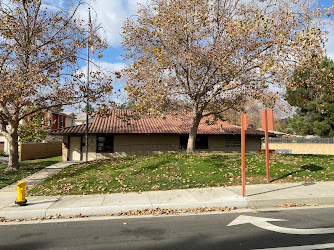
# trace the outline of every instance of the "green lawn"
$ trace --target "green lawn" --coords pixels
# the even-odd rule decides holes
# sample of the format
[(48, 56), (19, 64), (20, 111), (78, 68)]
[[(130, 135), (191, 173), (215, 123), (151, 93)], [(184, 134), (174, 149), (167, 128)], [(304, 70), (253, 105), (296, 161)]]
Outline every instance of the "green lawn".
[[(140, 156), (120, 159), (99, 161), (91, 163), (85, 163), (68, 167), (58, 174), (29, 191), (30, 194), (37, 195), (82, 194), (113, 193), (122, 192), (132, 192), (177, 189), (228, 186), (241, 184), (240, 171), (240, 154), (208, 153), (192, 154), (177, 153), (146, 156)], [(291, 155), (271, 154), (271, 178), (273, 182), (296, 182), (327, 181), (334, 180), (334, 156), (314, 155)], [(265, 154), (246, 154), (246, 172), (247, 184), (266, 183), (265, 160)]]
[(7, 168), (7, 164), (4, 164), (0, 165), (0, 188), (2, 188), (13, 183), (22, 179), (46, 167), (54, 164), (61, 161), (61, 156), (56, 156), (58, 157), (52, 157), (43, 159), (29, 160), (19, 162), (20, 167), (20, 171), (12, 171), (6, 172), (5, 169)]

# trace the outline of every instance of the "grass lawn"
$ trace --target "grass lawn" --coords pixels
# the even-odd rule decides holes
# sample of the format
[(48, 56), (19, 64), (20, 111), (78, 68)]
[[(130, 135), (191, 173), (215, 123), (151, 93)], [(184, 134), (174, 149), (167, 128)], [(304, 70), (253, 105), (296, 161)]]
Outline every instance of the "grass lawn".
[[(105, 160), (71, 166), (66, 168), (61, 172), (27, 192), (34, 195), (83, 194), (113, 193), (124, 192), (137, 192), (144, 191), (210, 187), (237, 185), (241, 184), (240, 172), (241, 158), (240, 154), (213, 153), (199, 153), (193, 154), (176, 153), (146, 156), (141, 156), (111, 160)], [(293, 155), (271, 154), (271, 178), (273, 182), (296, 182), (327, 181), (334, 180), (334, 156), (314, 155)], [(266, 183), (265, 154), (246, 154), (246, 172), (247, 184)]]
[(13, 183), (22, 179), (46, 167), (54, 164), (61, 161), (61, 156), (56, 156), (58, 157), (52, 157), (43, 159), (29, 160), (19, 162), (20, 170), (18, 171), (12, 171), (6, 172), (7, 164), (1, 164), (0, 167), (0, 188), (2, 188)]

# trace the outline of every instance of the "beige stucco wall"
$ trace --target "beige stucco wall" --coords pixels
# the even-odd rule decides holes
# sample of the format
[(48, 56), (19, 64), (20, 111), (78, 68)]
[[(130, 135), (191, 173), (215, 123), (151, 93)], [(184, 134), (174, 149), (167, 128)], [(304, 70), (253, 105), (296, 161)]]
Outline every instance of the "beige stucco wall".
[(158, 144), (179, 144), (179, 136), (177, 135), (115, 135), (114, 140), (114, 144), (115, 146), (122, 145), (129, 145)]
[(68, 152), (67, 147), (68, 149), (68, 136), (63, 136), (62, 151), (62, 161), (67, 161)]
[(260, 152), (257, 150), (261, 149), (261, 138), (259, 137), (246, 137), (246, 152), (257, 152), (255, 153)]
[(37, 159), (55, 156), (59, 156), (62, 155), (62, 142), (48, 142), (46, 143), (23, 143), (19, 145), (19, 157), (20, 161), (32, 159)]
[[(73, 145), (74, 142), (74, 137), (76, 138), (80, 138), (80, 136), (69, 136), (63, 136), (62, 153), (62, 159), (63, 161), (72, 160), (76, 161), (85, 160), (86, 158), (86, 148), (85, 143), (86, 141), (85, 136), (82, 136), (82, 152), (81, 157), (79, 156), (80, 157), (76, 156), (79, 154), (71, 152), (72, 148), (80, 149), (80, 140), (75, 140), (78, 143), (75, 145)], [(89, 140), (88, 151), (88, 160), (92, 160), (99, 159), (101, 159), (97, 157), (96, 148), (96, 135), (89, 135), (88, 142)], [(70, 143), (72, 145), (69, 145), (69, 141)]]
[(46, 142), (50, 141), (54, 141), (61, 142), (63, 141), (63, 136), (57, 136), (47, 135), (44, 141)]
[[(321, 154), (334, 155), (334, 144), (321, 144), (301, 143), (269, 143), (269, 149), (274, 149), (289, 150), (293, 151), (290, 153), (295, 154)], [(266, 148), (264, 144), (262, 144), (262, 148)]]
[[(179, 136), (175, 135), (114, 135), (114, 153), (95, 153), (95, 159), (101, 159), (114, 158), (125, 157), (131, 155), (142, 155), (151, 153), (153, 154), (157, 153), (170, 152), (174, 152), (179, 151)], [(89, 148), (89, 157), (91, 154), (92, 158), (96, 149), (96, 148), (92, 148), (92, 152)]]
[[(97, 157), (96, 148), (96, 135), (89, 135), (88, 138), (88, 160), (102, 159), (101, 157)], [(86, 138), (87, 137), (83, 136), (82, 141), (83, 144), (82, 149), (83, 154), (82, 156), (82, 160), (85, 160), (86, 158)]]
[(137, 155), (144, 154), (150, 152), (154, 153), (161, 152), (175, 151), (179, 151), (179, 136), (175, 135), (115, 135), (114, 140), (114, 151), (122, 154)]
[[(69, 127), (74, 125), (74, 118), (70, 117), (67, 117), (66, 115), (65, 120), (65, 127)], [(72, 123), (73, 120), (73, 125)]]
[(4, 152), (7, 154), (9, 154), (9, 145), (8, 141), (3, 134), (0, 133), (0, 142), (4, 142)]
[[(180, 139), (178, 135), (114, 135), (114, 153), (96, 153), (96, 135), (89, 135), (88, 160), (103, 159), (125, 157), (131, 155), (140, 155), (153, 153), (174, 152), (178, 152), (183, 151), (179, 149)], [(208, 136), (208, 142), (209, 150), (198, 150), (201, 151), (210, 151), (233, 152), (240, 152), (240, 146), (236, 147), (226, 147), (225, 140), (225, 136)], [(257, 152), (261, 147), (261, 142), (259, 137), (246, 137), (246, 152)], [(68, 146), (68, 137), (64, 135), (63, 153), (63, 160), (65, 161), (69, 158), (68, 155), (68, 149), (64, 147), (66, 143)], [(85, 161), (86, 153), (86, 147), (82, 145), (82, 155), (81, 159)], [(85, 136), (82, 136), (82, 142), (85, 146)], [(79, 144), (75, 147), (79, 148)]]
[[(88, 141), (89, 141), (88, 150), (88, 160), (104, 159), (113, 158), (125, 157), (131, 155), (141, 155), (151, 153), (173, 152), (179, 151), (179, 136), (167, 135), (114, 135), (114, 153), (96, 153), (96, 135), (90, 135)], [(82, 160), (85, 160), (86, 154), (86, 148), (84, 145), (82, 148)], [(63, 160), (68, 160), (68, 151), (65, 147), (63, 155)], [(67, 135), (64, 139), (64, 143), (68, 143), (68, 138)], [(85, 143), (85, 136), (83, 136), (82, 140), (83, 146)]]

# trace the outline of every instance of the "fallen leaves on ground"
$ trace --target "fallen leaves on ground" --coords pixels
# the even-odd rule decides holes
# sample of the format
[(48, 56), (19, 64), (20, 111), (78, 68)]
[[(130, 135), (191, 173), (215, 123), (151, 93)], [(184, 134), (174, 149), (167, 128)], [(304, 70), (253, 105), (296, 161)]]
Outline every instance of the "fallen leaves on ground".
[(232, 208), (224, 207), (215, 207), (211, 208), (205, 207), (198, 207), (196, 208), (176, 209), (154, 208), (156, 209), (146, 209), (134, 210), (122, 211), (118, 213), (118, 216), (131, 216), (152, 215), (156, 216), (161, 215), (176, 215), (186, 213), (193, 213), (195, 214), (205, 212), (228, 212), (237, 209), (236, 207), (230, 207)]
[[(177, 215), (185, 213), (193, 213), (195, 214), (205, 212), (227, 212), (238, 209), (236, 208), (238, 207), (215, 207), (211, 208), (205, 207), (197, 207), (197, 208), (175, 209), (160, 209), (162, 208), (148, 209), (134, 210), (122, 211), (117, 215), (120, 216), (129, 216), (148, 215), (152, 215), (156, 216), (161, 215)], [(0, 217), (0, 222), (18, 222), (27, 221), (40, 220), (63, 219), (79, 218), (90, 217), (86, 215), (82, 215), (80, 212), (80, 214), (73, 216), (62, 216), (59, 214), (54, 215), (56, 216), (38, 217), (40, 218), (34, 217), (36, 218), (22, 219), (7, 219), (4, 217)], [(105, 213), (104, 216), (113, 216), (113, 214), (109, 214)]]
[(17, 222), (26, 221), (43, 220), (60, 219), (67, 219), (76, 218), (80, 218), (89, 217), (86, 215), (82, 215), (80, 212), (80, 214), (72, 216), (62, 216), (59, 214), (55, 214), (57, 215), (51, 216), (52, 215), (45, 217), (38, 217), (22, 219), (7, 219), (4, 217), (0, 217), (0, 222)]
[(284, 203), (286, 204), (274, 205), (274, 207), (281, 207), (285, 208), (296, 207), (311, 206), (318, 206), (318, 204), (316, 203), (307, 203), (303, 204), (289, 203)]

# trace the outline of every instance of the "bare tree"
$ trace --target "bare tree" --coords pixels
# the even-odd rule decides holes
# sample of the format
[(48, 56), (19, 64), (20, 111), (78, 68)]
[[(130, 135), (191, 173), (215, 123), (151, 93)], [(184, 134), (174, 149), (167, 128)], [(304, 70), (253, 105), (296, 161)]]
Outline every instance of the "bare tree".
[(251, 0), (247, 1), (231, 0), (191, 0), (156, 0), (141, 6), (137, 16), (127, 19), (123, 27), (123, 46), (127, 53), (125, 57), (131, 64), (123, 71), (127, 82), (126, 88), (130, 98), (136, 100), (136, 109), (160, 112), (172, 109), (172, 105), (166, 106), (166, 99), (170, 105), (181, 99), (192, 112), (192, 125), (189, 132), (188, 152), (194, 151), (195, 139), (199, 123), (203, 117), (219, 114), (232, 107), (239, 107), (249, 97), (274, 103), (276, 96), (272, 93), (268, 99), (269, 86), (283, 84), (295, 66), (305, 64), (312, 65), (324, 54), (325, 33), (322, 29), (326, 22), (320, 14), (329, 14), (330, 10), (312, 9), (308, 0), (269, 0), (265, 1)]
[[(19, 170), (18, 157), (18, 127), (21, 120), (37, 112), (65, 105), (69, 105), (82, 101), (89, 92), (92, 101), (97, 100), (104, 94), (109, 94), (112, 88), (110, 79), (105, 79), (101, 72), (94, 73), (91, 77), (90, 89), (87, 91), (85, 82), (80, 81), (83, 76), (78, 69), (78, 61), (82, 56), (83, 49), (87, 43), (87, 21), (76, 17), (77, 8), (82, 4), (81, 0), (75, 6), (68, 2), (66, 7), (61, 8), (49, 5), (40, 0), (11, 0), (6, 4), (0, 0), (0, 125), (0, 129), (9, 142), (10, 148), (9, 161), (7, 170)], [(96, 47), (103, 48), (106, 44), (95, 35), (94, 42)]]

